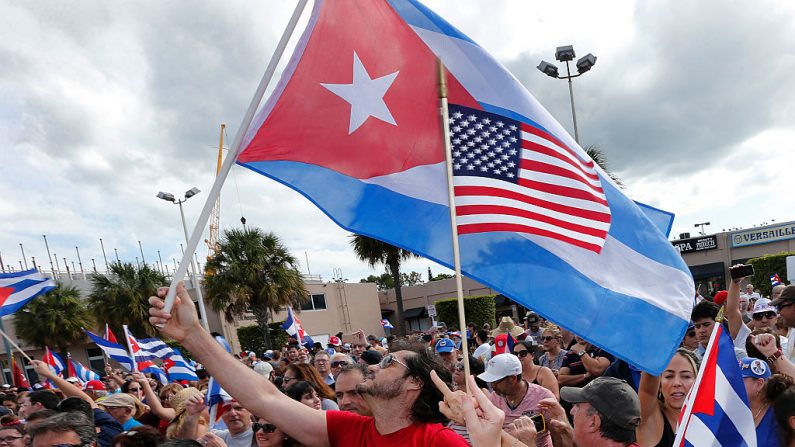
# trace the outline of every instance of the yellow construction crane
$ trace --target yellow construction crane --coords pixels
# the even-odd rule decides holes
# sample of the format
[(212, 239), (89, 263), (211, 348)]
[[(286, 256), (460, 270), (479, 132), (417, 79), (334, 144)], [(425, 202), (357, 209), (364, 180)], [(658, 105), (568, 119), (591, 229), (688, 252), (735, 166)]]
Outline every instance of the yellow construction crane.
[[(209, 238), (204, 241), (208, 247), (208, 253), (207, 258), (208, 260), (214, 256), (218, 248), (220, 225), (220, 193), (211, 212), (209, 227)], [(217, 160), (216, 177), (220, 171), (222, 164), (223, 144), (225, 132), (225, 124), (222, 122), (221, 127), (218, 151)]]

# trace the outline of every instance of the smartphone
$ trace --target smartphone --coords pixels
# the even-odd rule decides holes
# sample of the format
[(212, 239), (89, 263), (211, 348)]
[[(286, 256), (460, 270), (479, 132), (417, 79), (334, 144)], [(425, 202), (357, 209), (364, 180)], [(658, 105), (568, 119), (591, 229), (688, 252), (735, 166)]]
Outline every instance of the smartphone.
[(531, 412), (526, 412), (522, 415), (529, 417), (533, 421), (535, 428), (536, 432), (540, 433), (546, 430), (546, 422), (543, 414), (539, 413)]
[(753, 265), (747, 264), (743, 264), (729, 269), (731, 278), (734, 279), (738, 279), (746, 277), (754, 276), (754, 270)]

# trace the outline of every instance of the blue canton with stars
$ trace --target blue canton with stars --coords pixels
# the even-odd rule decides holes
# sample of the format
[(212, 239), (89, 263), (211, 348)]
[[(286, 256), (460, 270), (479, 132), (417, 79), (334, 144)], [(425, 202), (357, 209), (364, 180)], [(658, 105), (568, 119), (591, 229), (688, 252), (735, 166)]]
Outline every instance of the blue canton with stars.
[(466, 107), (450, 104), (449, 109), (449, 122), (451, 138), (453, 175), (484, 177), (517, 183), (519, 178), (521, 147), (521, 131), (519, 122), (505, 117)]

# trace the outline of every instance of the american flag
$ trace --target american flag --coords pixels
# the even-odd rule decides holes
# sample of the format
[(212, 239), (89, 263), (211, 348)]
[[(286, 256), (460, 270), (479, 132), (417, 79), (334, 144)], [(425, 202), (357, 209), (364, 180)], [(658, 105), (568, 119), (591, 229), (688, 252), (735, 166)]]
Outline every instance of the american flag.
[(451, 104), (449, 110), (455, 195), (459, 234), (502, 231), (518, 232), (548, 237), (599, 253), (603, 245), (610, 226), (611, 216), (610, 209), (592, 160), (585, 160), (555, 137), (540, 129), (510, 118), (470, 108)]

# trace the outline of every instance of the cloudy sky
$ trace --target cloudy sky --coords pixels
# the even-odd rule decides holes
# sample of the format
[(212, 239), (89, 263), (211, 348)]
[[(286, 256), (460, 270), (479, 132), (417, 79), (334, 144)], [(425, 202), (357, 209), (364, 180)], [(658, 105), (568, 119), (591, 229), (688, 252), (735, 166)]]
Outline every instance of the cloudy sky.
[[(228, 123), (228, 142), (232, 139), (295, 3), (291, 1), (161, 2), (156, 1), (1, 1), (0, 30), (0, 252), (4, 264), (19, 268), (22, 243), (28, 259), (45, 260), (44, 233), (61, 264), (76, 262), (76, 245), (87, 270), (93, 257), (102, 270), (101, 237), (109, 258), (135, 261), (141, 240), (146, 261), (179, 259), (182, 234), (177, 207), (154, 197), (159, 190), (178, 194), (196, 185), (203, 192), (185, 204), (188, 221), (194, 223), (213, 180), (220, 124)], [(567, 129), (572, 129), (567, 84), (547, 78), (535, 68), (542, 58), (553, 62), (555, 47), (572, 43), (580, 57), (590, 51), (599, 58), (593, 70), (574, 82), (581, 143), (601, 147), (631, 198), (677, 213), (672, 234), (694, 230), (693, 224), (710, 220), (710, 231), (795, 219), (788, 209), (788, 168), (792, 163), (795, 135), (795, 3), (779, 1), (561, 1), (557, 2), (434, 0), (427, 4), (493, 54), (534, 94)], [(237, 227), (242, 214), (250, 224), (278, 234), (301, 261), (302, 268), (330, 280), (336, 271), (354, 282), (372, 272), (352, 255), (347, 234), (295, 192), (237, 166), (222, 191), (221, 228)], [(409, 269), (444, 271), (427, 260), (410, 261)]]

